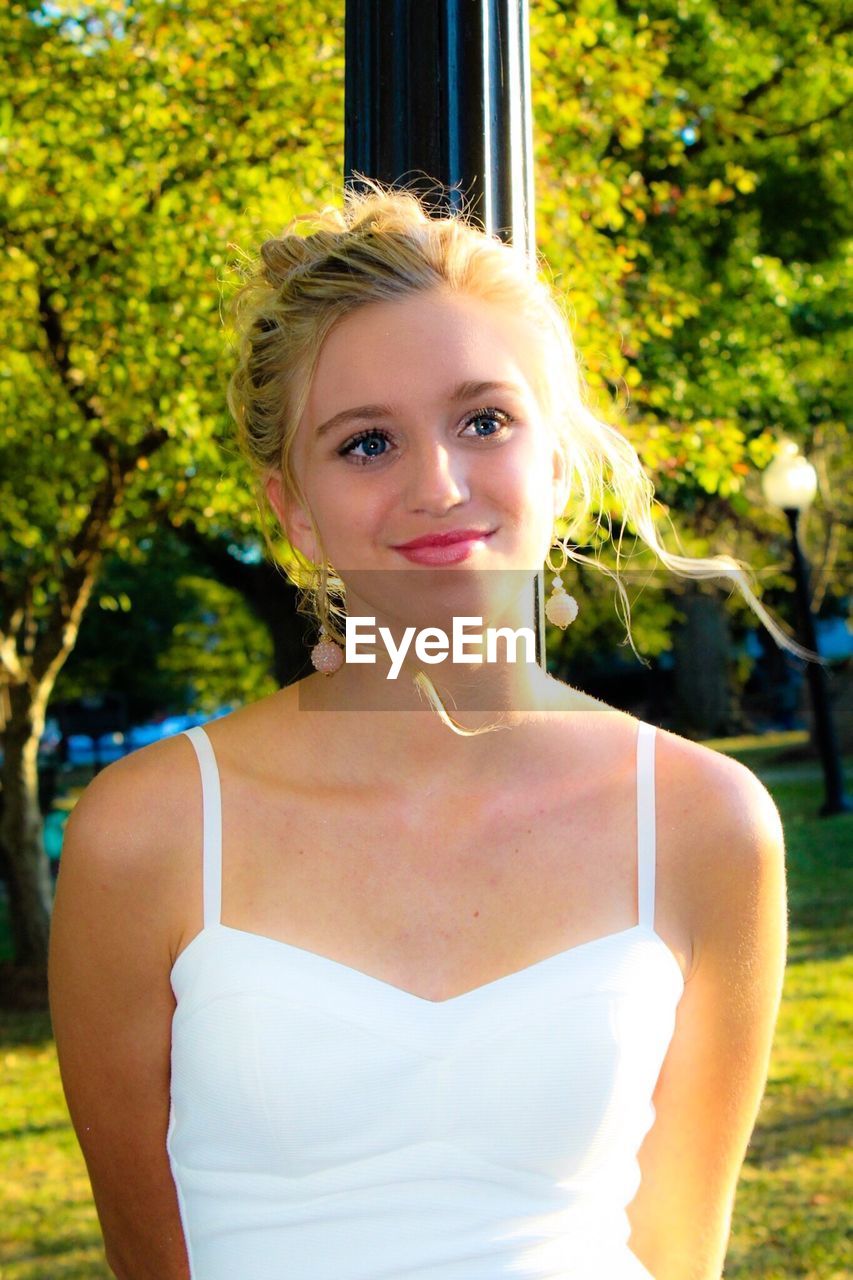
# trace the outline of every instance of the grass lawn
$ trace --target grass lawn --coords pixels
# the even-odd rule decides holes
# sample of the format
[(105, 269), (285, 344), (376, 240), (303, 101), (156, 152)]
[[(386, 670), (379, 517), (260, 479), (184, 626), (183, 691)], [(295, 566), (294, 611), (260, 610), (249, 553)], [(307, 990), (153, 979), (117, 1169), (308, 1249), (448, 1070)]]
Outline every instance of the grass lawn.
[[(817, 762), (784, 762), (795, 735), (785, 734), (775, 744), (766, 738), (718, 740), (712, 746), (738, 758), (764, 779), (779, 808), (786, 833), (790, 916), (790, 949), (784, 991), (767, 1088), (740, 1180), (725, 1275), (727, 1280), (841, 1280), (853, 1274), (853, 1258), (843, 1206), (851, 1194), (851, 1119), (849, 1051), (850, 995), (853, 966), (850, 930), (852, 815), (817, 818), (823, 792)], [(109, 1277), (84, 1164), (65, 1109), (47, 1013), (0, 1013), (0, 1165), (3, 1171), (0, 1187), (0, 1280), (98, 1280)], [(848, 792), (853, 794), (853, 757), (844, 761)], [(0, 919), (0, 942), (5, 943), (6, 919)]]

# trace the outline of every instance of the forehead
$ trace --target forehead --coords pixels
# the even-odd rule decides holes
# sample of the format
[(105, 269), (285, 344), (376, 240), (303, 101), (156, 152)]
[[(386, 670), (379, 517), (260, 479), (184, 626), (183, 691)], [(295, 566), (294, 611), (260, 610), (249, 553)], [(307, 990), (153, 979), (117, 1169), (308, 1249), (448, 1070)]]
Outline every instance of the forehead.
[(338, 412), (363, 403), (400, 401), (404, 398), (440, 400), (450, 388), (464, 381), (513, 380), (533, 399), (536, 337), (531, 325), (503, 307), (470, 296), (436, 291), (387, 302), (371, 303), (357, 309), (339, 322), (327, 337), (321, 350), (303, 418), (309, 428)]

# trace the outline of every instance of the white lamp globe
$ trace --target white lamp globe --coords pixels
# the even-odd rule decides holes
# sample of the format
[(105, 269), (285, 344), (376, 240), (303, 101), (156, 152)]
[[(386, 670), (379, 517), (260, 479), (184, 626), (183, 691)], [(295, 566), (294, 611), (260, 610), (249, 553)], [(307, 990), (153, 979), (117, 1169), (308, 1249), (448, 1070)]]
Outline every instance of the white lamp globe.
[(797, 443), (784, 438), (779, 443), (775, 457), (762, 474), (762, 487), (765, 498), (771, 505), (784, 509), (805, 510), (813, 501), (817, 487), (817, 475), (815, 469), (799, 451)]

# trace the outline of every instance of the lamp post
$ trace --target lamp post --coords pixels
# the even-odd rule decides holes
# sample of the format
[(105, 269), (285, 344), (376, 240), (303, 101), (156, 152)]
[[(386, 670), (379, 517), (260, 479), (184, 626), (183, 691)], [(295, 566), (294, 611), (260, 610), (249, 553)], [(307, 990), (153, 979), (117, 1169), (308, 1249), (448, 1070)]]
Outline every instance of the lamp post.
[[(814, 468), (791, 440), (781, 440), (774, 459), (762, 474), (762, 489), (767, 502), (783, 510), (790, 527), (797, 607), (803, 643), (818, 653), (815, 627), (811, 607), (808, 564), (798, 534), (799, 515), (812, 503), (817, 487), (817, 476)], [(823, 768), (825, 783), (825, 801), (818, 813), (821, 817), (853, 810), (853, 805), (844, 793), (840, 756), (832, 714), (825, 668), (821, 663), (812, 660), (807, 665), (815, 728), (815, 734)]]
[[(466, 195), (470, 214), (489, 232), (510, 244), (524, 256), (533, 275), (537, 273), (533, 168), (533, 129), (529, 35), (529, 0), (435, 0), (431, 4), (397, 0), (345, 0), (345, 38), (344, 187), (360, 188), (355, 172), (392, 184), (401, 182), (420, 193), (429, 207), (455, 209)], [(547, 671), (544, 570), (540, 569), (532, 582), (537, 662)], [(462, 191), (435, 192), (434, 181)]]

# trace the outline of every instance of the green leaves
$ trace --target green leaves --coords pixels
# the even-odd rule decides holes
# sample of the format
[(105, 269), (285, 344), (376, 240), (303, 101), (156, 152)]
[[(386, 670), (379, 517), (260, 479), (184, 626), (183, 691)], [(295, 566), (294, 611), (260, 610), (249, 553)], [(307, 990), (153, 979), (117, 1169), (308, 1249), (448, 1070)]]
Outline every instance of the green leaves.
[[(231, 530), (242, 545), (258, 537), (257, 514), (223, 397), (231, 362), (219, 310), (235, 246), (249, 247), (339, 189), (343, 134), (343, 0), (180, 4), (141, 0), (129, 5), (52, 6), (38, 13), (16, 3), (0, 11), (0, 51), (6, 70), (0, 97), (0, 491), (0, 544), (13, 597), (37, 574), (61, 590), (64, 547), (82, 530), (109, 472), (103, 446), (126, 478), (102, 533), (128, 557), (165, 512), (202, 530)], [(849, 232), (840, 114), (848, 74), (839, 4), (715, 6), (707, 3), (533, 0), (531, 15), (538, 238), (567, 300), (592, 399), (632, 437), (685, 537), (708, 521), (746, 555), (777, 527), (758, 498), (758, 471), (781, 430), (823, 454), (828, 477), (841, 458), (837, 424), (850, 409), (840, 354), (844, 339), (843, 252)], [(160, 447), (138, 456), (151, 431), (163, 432)]]
[[(781, 512), (767, 510), (759, 479), (781, 433), (800, 441), (825, 479), (803, 531), (814, 566), (815, 601), (850, 591), (850, 487), (853, 447), (841, 424), (852, 408), (845, 370), (845, 248), (850, 232), (849, 199), (838, 158), (844, 153), (840, 105), (849, 91), (848, 41), (839, 4), (718, 6), (699, 0), (540, 2), (531, 13), (538, 238), (558, 282), (565, 290), (593, 406), (631, 438), (655, 482), (656, 495), (678, 535), (660, 530), (669, 549), (704, 555), (725, 552), (747, 561), (762, 575), (762, 589), (789, 598), (787, 535)], [(631, 624), (646, 654), (669, 648), (660, 602), (639, 593)], [(606, 622), (586, 600), (572, 632), (572, 668), (579, 653), (616, 644)], [(726, 606), (749, 626), (755, 621), (736, 592)]]
[[(0, 541), (5, 542), (29, 519), (42, 534), (28, 539), (49, 556), (56, 529), (71, 537), (102, 473), (90, 441), (102, 431), (118, 456), (129, 456), (153, 425), (164, 428), (170, 443), (144, 460), (146, 500), (134, 479), (121, 502), (135, 525), (153, 491), (205, 527), (205, 511), (238, 525), (246, 494), (224, 401), (227, 360), (220, 314), (220, 275), (232, 241), (250, 245), (294, 213), (293, 194), (304, 187), (307, 161), (314, 176), (333, 184), (342, 137), (342, 83), (336, 77), (328, 32), (340, 5), (296, 2), (273, 14), (258, 0), (229, 5), (172, 5), (143, 0), (117, 15), (112, 5), (89, 6), (86, 28), (52, 8), (36, 28), (21, 5), (0, 15), (0, 48), (12, 75), (0, 104), (0, 222), (7, 251), (0, 279), (3, 423), (0, 438), (15, 446), (17, 460), (0, 481)], [(19, 482), (22, 476), (42, 477), (41, 497)], [(308, 124), (315, 114), (331, 122), (314, 134)], [(328, 78), (309, 85), (311, 74), (325, 65)]]

